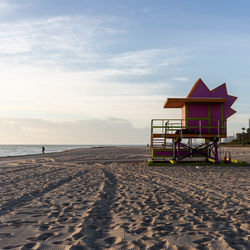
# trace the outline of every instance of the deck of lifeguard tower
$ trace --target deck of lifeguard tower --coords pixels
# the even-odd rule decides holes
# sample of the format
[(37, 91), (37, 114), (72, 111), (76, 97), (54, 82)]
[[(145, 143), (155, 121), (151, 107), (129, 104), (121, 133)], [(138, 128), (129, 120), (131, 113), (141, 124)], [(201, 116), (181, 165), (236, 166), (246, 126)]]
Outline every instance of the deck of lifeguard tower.
[(224, 138), (228, 137), (224, 131), (226, 131), (226, 121), (219, 121), (221, 120), (213, 121), (218, 123), (218, 126), (211, 126), (209, 123), (209, 126), (202, 125), (202, 122), (207, 120), (198, 120), (199, 125), (197, 126), (186, 126), (186, 120), (182, 119), (155, 119), (151, 120), (151, 140), (152, 146), (154, 142), (153, 139), (156, 138), (163, 138), (167, 139), (172, 138), (213, 138), (215, 137)]
[[(198, 160), (204, 157), (213, 161), (216, 161), (216, 153), (211, 154), (213, 151), (215, 142), (220, 141), (220, 138), (225, 138), (228, 136), (223, 132), (226, 131), (226, 121), (216, 120), (218, 126), (210, 126), (211, 120), (208, 127), (201, 124), (208, 120), (199, 120), (196, 122), (200, 125), (187, 127), (187, 121), (183, 119), (153, 119), (151, 122), (151, 157), (153, 161), (167, 161), (171, 159), (177, 160), (177, 143), (180, 143), (181, 151), (180, 161), (185, 159), (190, 161), (195, 159)], [(193, 139), (202, 139), (203, 143), (194, 146)]]

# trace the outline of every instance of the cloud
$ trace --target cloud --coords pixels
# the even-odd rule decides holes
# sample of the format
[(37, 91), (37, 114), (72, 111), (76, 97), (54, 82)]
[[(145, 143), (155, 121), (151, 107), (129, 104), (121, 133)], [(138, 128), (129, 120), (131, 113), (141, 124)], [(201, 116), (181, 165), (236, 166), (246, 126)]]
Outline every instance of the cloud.
[(5, 15), (7, 14), (11, 11), (17, 6), (15, 5), (10, 3), (10, 1), (4, 0), (0, 0), (0, 15)]
[(126, 83), (140, 83), (144, 85), (148, 83), (153, 85), (163, 82), (167, 83), (171, 78), (172, 75), (177, 75), (179, 66), (183, 64), (189, 57), (189, 53), (184, 49), (177, 49), (174, 48), (170, 49), (150, 49), (138, 50), (130, 51), (118, 54), (112, 55), (107, 59), (106, 67), (109, 67), (109, 69), (113, 69), (113, 74), (111, 74), (102, 80)]
[(0, 118), (0, 128), (1, 143), (14, 144), (69, 144), (144, 144), (149, 143), (149, 129), (147, 128), (138, 129), (133, 127), (128, 121), (115, 118), (111, 118), (104, 120), (100, 119), (88, 120), (53, 122), (47, 120), (35, 119), (14, 119)]
[(0, 23), (0, 57), (7, 59), (11, 62), (16, 61), (27, 64), (32, 62), (32, 65), (36, 65), (51, 67), (58, 67), (72, 69), (82, 66), (86, 67), (93, 63), (98, 63), (99, 55), (93, 51), (98, 44), (100, 50), (101, 46), (105, 47), (105, 39), (100, 45), (98, 41), (98, 37), (106, 36), (106, 41), (109, 41), (108, 36), (112, 37), (117, 33), (112, 18), (106, 17), (71, 16), (70, 16), (60, 16), (48, 18), (19, 20), (18, 22)]
[[(96, 102), (100, 103), (100, 96), (143, 96), (158, 95), (166, 90), (172, 84), (168, 79), (175, 71), (175, 67), (181, 64), (186, 60), (187, 54), (184, 50), (170, 49), (153, 49), (137, 50), (120, 53), (105, 52), (100, 48), (96, 49), (96, 43), (101, 44), (95, 39), (100, 35), (111, 34), (112, 38), (116, 29), (113, 18), (105, 17), (65, 16), (42, 19), (36, 19), (24, 20), (17, 23), (0, 23), (0, 79), (2, 83), (0, 95), (0, 105), (3, 110), (27, 114), (33, 110), (37, 109), (37, 115), (45, 113), (49, 103), (53, 108), (48, 108), (48, 114), (52, 109), (56, 113), (61, 113), (61, 110), (80, 110), (83, 104), (94, 107)], [(88, 104), (87, 100), (94, 100)], [(106, 28), (113, 29), (108, 32)]]
[(182, 49), (150, 49), (129, 51), (124, 53), (112, 53), (111, 45), (116, 42), (119, 36), (124, 36), (127, 31), (122, 28), (117, 19), (106, 16), (94, 17), (96, 16), (59, 16), (46, 18), (20, 20), (17, 22), (5, 22), (0, 23), (0, 59), (10, 63), (29, 64), (50, 68), (59, 68), (69, 71), (74, 71), (103, 68), (110, 74), (121, 75), (127, 74), (134, 75), (145, 75), (159, 70), (171, 68), (171, 65), (175, 65), (183, 62), (187, 57), (187, 52)]
[[(15, 22), (0, 23), (0, 79), (1, 83), (0, 100), (1, 116), (12, 117), (41, 118), (56, 121), (60, 120), (105, 119), (109, 116), (123, 118), (130, 121), (136, 127), (145, 127), (153, 117), (160, 118), (165, 114), (162, 105), (167, 95), (170, 95), (175, 82), (170, 78), (179, 73), (176, 69), (188, 58), (189, 54), (185, 49), (149, 49), (120, 52), (115, 52), (105, 47), (109, 43), (115, 41), (117, 36), (124, 35), (124, 31), (117, 26), (115, 19), (108, 17), (72, 16), (61, 16), (39, 19), (27, 19)], [(170, 117), (176, 118), (174, 111)]]
[(190, 80), (190, 78), (188, 77), (173, 77), (172, 80), (182, 82), (186, 82)]
[(159, 70), (165, 68), (165, 69), (174, 64), (183, 63), (184, 59), (186, 58), (187, 54), (184, 50), (170, 49), (146, 49), (148, 50), (143, 50), (131, 51), (116, 55), (108, 61), (113, 65), (119, 67), (132, 68), (130, 67), (139, 68), (147, 68), (147, 69), (151, 67), (154, 71), (155, 69)]
[[(73, 120), (98, 118), (103, 119), (109, 116), (120, 117), (131, 121), (134, 126), (139, 127), (146, 126), (151, 119), (164, 117), (166, 111), (161, 107), (167, 96), (170, 96), (174, 88), (174, 83), (168, 80), (164, 81), (151, 79), (146, 81), (146, 74), (145, 77), (145, 82), (134, 81), (140, 77), (139, 73), (135, 70), (134, 74), (131, 73), (134, 69), (114, 68), (111, 66), (107, 69), (97, 68), (97, 69), (77, 71), (64, 71), (61, 69), (52, 69), (29, 65), (10, 65), (0, 61), (0, 76), (1, 82), (0, 103), (1, 115), (11, 117), (21, 117), (40, 118), (58, 120), (63, 120), (68, 119)], [(150, 73), (145, 72), (148, 77)], [(170, 117), (178, 118), (171, 115)], [(133, 76), (134, 82), (132, 81)]]

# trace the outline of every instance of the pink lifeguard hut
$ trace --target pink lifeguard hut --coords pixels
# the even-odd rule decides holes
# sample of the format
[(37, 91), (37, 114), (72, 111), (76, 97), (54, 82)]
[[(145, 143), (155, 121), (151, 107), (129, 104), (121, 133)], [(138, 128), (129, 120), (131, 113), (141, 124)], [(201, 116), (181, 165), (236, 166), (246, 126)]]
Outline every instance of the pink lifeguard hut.
[[(164, 104), (164, 108), (181, 108), (182, 112), (182, 119), (153, 119), (151, 122), (151, 160), (154, 162), (165, 162), (171, 160), (176, 160), (179, 164), (184, 160), (188, 160), (203, 159), (217, 163), (219, 163), (218, 148), (218, 143), (221, 138), (227, 138), (227, 118), (237, 112), (231, 108), (237, 97), (228, 95), (225, 83), (212, 90), (207, 87), (201, 79), (198, 79), (189, 93), (186, 98), (167, 98)], [(193, 139), (202, 139), (203, 143), (194, 146)]]

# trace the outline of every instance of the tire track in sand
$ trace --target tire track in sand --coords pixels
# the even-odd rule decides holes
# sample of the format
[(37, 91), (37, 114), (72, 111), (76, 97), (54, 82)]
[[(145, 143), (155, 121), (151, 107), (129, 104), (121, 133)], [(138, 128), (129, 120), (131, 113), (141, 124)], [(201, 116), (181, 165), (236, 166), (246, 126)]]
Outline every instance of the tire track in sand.
[(19, 208), (37, 198), (42, 196), (51, 191), (65, 184), (66, 183), (71, 181), (79, 176), (83, 175), (86, 171), (87, 170), (80, 170), (75, 174), (66, 178), (64, 178), (54, 183), (51, 183), (47, 185), (48, 186), (40, 190), (36, 190), (32, 192), (24, 194), (16, 199), (13, 199), (3, 204), (2, 205), (0, 209), (0, 216), (7, 214), (18, 208)]
[(104, 174), (104, 181), (100, 187), (100, 192), (97, 200), (93, 203), (92, 208), (88, 211), (87, 215), (83, 218), (81, 222), (75, 229), (75, 233), (71, 237), (75, 240), (69, 239), (69, 241), (74, 241), (74, 246), (80, 246), (85, 245), (89, 249), (102, 249), (104, 248), (103, 244), (108, 245), (112, 244), (113, 237), (108, 237), (107, 233), (109, 229), (110, 225), (112, 221), (111, 207), (113, 203), (114, 199), (116, 195), (117, 184), (117, 180), (113, 174), (103, 165), (99, 164), (102, 168), (101, 170)]
[[(0, 173), (0, 175), (5, 175), (14, 173), (21, 172), (25, 170), (32, 169), (36, 169), (42, 166), (41, 165), (40, 163), (39, 166), (33, 166), (35, 165), (28, 167), (4, 167)], [(9, 171), (4, 171), (7, 169)]]
[[(6, 233), (6, 229), (3, 232), (3, 228), (14, 228), (16, 232), (16, 241), (14, 242), (16, 247), (30, 248), (35, 249), (46, 246), (55, 249), (64, 249), (67, 247), (74, 247), (79, 236), (76, 231), (82, 220), (91, 209), (93, 205), (100, 195), (100, 187), (104, 181), (105, 176), (102, 170), (99, 170), (99, 166), (96, 167), (83, 165), (79, 167), (83, 170), (88, 170), (82, 172), (83, 174), (59, 187), (50, 191), (42, 196), (35, 199), (7, 215), (2, 217), (2, 231), (0, 225), (0, 236), (2, 232)], [(79, 169), (68, 167), (65, 171), (64, 177), (70, 175), (76, 174), (79, 170)], [(6, 249), (13, 248), (13, 242), (9, 241), (2, 242), (0, 237), (0, 245), (4, 245)], [(21, 236), (22, 232), (29, 231), (31, 227), (32, 231), (27, 238), (25, 235)], [(7, 230), (11, 238), (12, 237), (11, 230)], [(16, 215), (14, 221), (12, 215)]]
[[(230, 199), (232, 204), (231, 205), (233, 206), (238, 205), (239, 200), (237, 199), (232, 195), (226, 197), (218, 190), (214, 190), (209, 187), (208, 188), (208, 184), (204, 186), (205, 185), (201, 185), (195, 182), (191, 183), (190, 181), (182, 180), (184, 179), (179, 179), (169, 175), (155, 171), (157, 170), (153, 171), (149, 170), (150, 173), (155, 174), (161, 177), (169, 179), (172, 182), (177, 186), (185, 187), (190, 189), (191, 186), (192, 190), (192, 192), (195, 188), (197, 192), (197, 188), (202, 191), (199, 193), (203, 196), (204, 196), (204, 192), (208, 193), (206, 194), (213, 197), (217, 199)], [(241, 202), (241, 205), (245, 206), (248, 210), (249, 208), (249, 202), (242, 198), (240, 202)]]

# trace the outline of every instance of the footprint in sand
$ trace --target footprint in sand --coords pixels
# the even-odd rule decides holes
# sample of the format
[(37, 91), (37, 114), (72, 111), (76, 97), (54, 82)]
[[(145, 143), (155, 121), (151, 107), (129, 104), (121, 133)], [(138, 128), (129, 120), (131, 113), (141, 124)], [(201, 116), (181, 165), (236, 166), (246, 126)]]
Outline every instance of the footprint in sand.
[(144, 227), (142, 227), (135, 230), (136, 235), (137, 234), (140, 234), (145, 233), (148, 229)]
[(47, 224), (43, 224), (39, 226), (39, 230), (42, 231), (48, 230), (49, 229), (49, 225)]
[(29, 242), (31, 243), (27, 243), (20, 249), (23, 250), (32, 249), (36, 249), (41, 245), (39, 243), (33, 242)]
[(120, 243), (122, 240), (120, 237), (115, 237), (111, 236), (106, 238), (105, 237), (104, 242), (111, 246), (112, 245)]
[(39, 235), (38, 235), (37, 239), (40, 240), (46, 240), (50, 238), (56, 234), (53, 233), (48, 232), (44, 233), (43, 233)]

